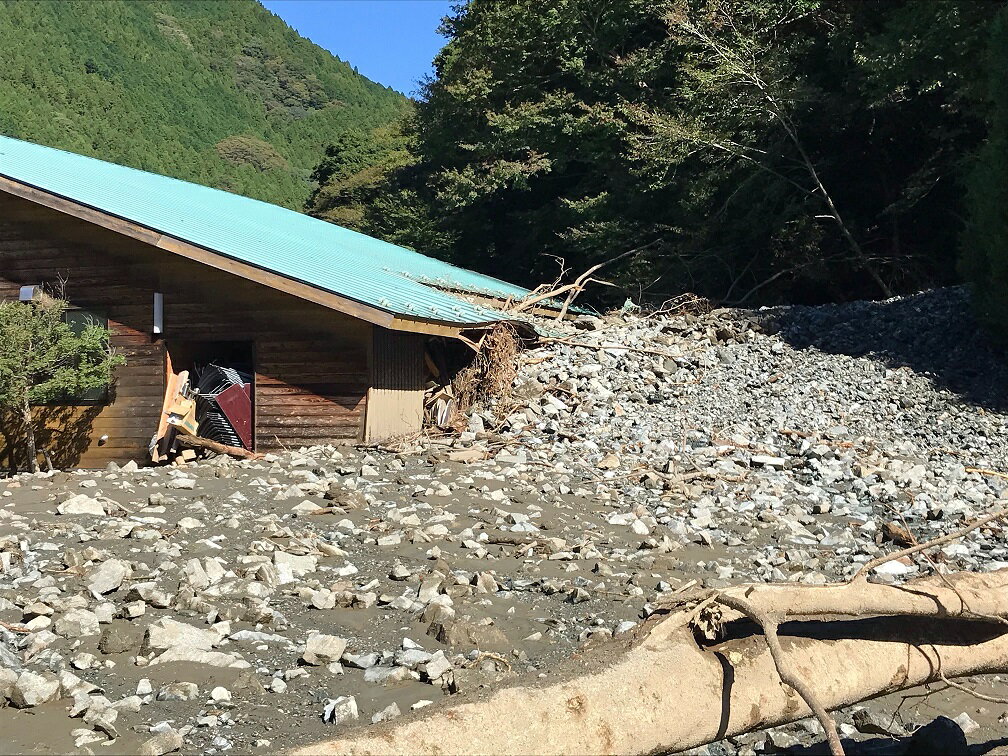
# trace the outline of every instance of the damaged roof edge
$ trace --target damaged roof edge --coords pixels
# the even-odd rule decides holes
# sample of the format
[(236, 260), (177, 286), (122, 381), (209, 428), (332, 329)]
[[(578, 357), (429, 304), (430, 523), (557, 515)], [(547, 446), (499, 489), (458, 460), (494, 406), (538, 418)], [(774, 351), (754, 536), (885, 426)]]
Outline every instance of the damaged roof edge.
[[(229, 265), (245, 264), (277, 277), (268, 284), (284, 279), (307, 287), (296, 294), (315, 300), (322, 293), (343, 299), (325, 304), (382, 325), (392, 316), (407, 322), (446, 324), (461, 327), (500, 321), (508, 316), (496, 309), (499, 302), (526, 297), (529, 290), (289, 209), (237, 194), (0, 135), (0, 175), (22, 188), (21, 194), (35, 190), (30, 199), (50, 205), (61, 197), (59, 210), (77, 215), (103, 213), (102, 223), (137, 224), (149, 243), (188, 244), (230, 261)], [(490, 296), (489, 306), (471, 298), (481, 294)]]
[(508, 314), (481, 307), (484, 312), (498, 314), (499, 318), (476, 321), (462, 321), (415, 317), (374, 306), (320, 286), (254, 264), (174, 236), (79, 201), (18, 180), (0, 173), (0, 190), (13, 195), (135, 239), (171, 253), (176, 254), (363, 320), (389, 329), (456, 337), (462, 329), (487, 327), (499, 322), (513, 320)]

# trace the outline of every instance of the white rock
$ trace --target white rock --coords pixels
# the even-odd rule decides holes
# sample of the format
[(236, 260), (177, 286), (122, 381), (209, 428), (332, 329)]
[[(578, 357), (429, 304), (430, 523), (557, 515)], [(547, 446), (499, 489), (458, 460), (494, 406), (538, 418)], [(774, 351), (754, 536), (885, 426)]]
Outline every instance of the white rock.
[(359, 718), (357, 703), (355, 697), (351, 696), (341, 696), (335, 699), (330, 699), (326, 702), (322, 717), (325, 722), (336, 725)]
[(57, 505), (57, 511), (59, 515), (93, 515), (102, 516), (106, 514), (105, 508), (102, 502), (96, 499), (83, 494), (78, 494)]
[(117, 559), (109, 559), (99, 565), (88, 572), (86, 578), (87, 587), (96, 597), (119, 589), (124, 581), (132, 574), (132, 569), (127, 562)]
[(285, 567), (289, 569), (290, 574), (296, 577), (302, 577), (317, 570), (317, 558), (309, 555), (303, 556), (296, 555), (281, 551), (274, 551), (274, 563), (277, 567), (279, 572), (281, 567)]
[(215, 631), (208, 629), (202, 629), (164, 617), (149, 626), (147, 630), (146, 646), (153, 649), (168, 649), (178, 647), (208, 651), (220, 641), (220, 635)]
[(230, 702), (232, 698), (230, 691), (222, 686), (217, 686), (210, 692), (210, 698), (215, 702)]
[(29, 708), (57, 699), (60, 686), (58, 678), (50, 673), (39, 674), (25, 670), (19, 675), (9, 695), (11, 704), (18, 708)]
[(334, 661), (339, 661), (347, 647), (347, 640), (337, 636), (316, 633), (308, 637), (302, 658), (305, 663), (315, 666), (324, 665)]

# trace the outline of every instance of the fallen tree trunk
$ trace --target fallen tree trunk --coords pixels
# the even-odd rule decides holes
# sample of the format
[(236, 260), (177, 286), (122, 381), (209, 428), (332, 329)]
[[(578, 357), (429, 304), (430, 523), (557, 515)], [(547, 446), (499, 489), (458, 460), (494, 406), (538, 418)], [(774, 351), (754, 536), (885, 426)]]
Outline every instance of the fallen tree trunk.
[(214, 453), (226, 455), (241, 459), (257, 460), (262, 458), (262, 455), (248, 450), (219, 443), (202, 437), (179, 433), (176, 437), (176, 441), (180, 444), (192, 448), (205, 449)]
[[(608, 664), (584, 654), (570, 681), (502, 689), (483, 699), (430, 709), (304, 749), (305, 754), (381, 754), (395, 752), (438, 754), (642, 753), (683, 750), (741, 733), (798, 720), (813, 713), (801, 696), (783, 682), (760, 628), (747, 620), (733, 620), (726, 627), (730, 637), (709, 647), (697, 644), (694, 623), (702, 607), (710, 608), (723, 596), (726, 606), (747, 607), (783, 623), (774, 626), (790, 671), (812, 689), (819, 704), (829, 711), (892, 692), (947, 678), (1008, 671), (1008, 578), (1007, 570), (986, 574), (959, 574), (925, 579), (901, 586), (874, 585), (861, 578), (847, 584), (830, 586), (768, 585), (741, 586), (696, 598), (657, 621), (647, 623), (631, 647)], [(788, 617), (838, 616), (871, 616), (866, 619), (782, 622)]]

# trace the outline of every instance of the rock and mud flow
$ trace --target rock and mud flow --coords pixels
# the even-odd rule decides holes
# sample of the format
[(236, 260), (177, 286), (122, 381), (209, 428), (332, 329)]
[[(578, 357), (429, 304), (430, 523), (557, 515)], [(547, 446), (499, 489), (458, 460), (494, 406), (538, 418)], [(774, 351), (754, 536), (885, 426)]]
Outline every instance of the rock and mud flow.
[[(815, 307), (616, 314), (540, 325), (549, 338), (521, 354), (512, 390), (466, 412), (456, 432), (433, 432), (384, 448), (315, 446), (250, 460), (218, 456), (172, 467), (22, 474), (0, 480), (0, 738), (5, 753), (146, 753), (451, 751), (464, 736), (471, 752), (578, 750), (627, 752), (682, 745), (699, 754), (828, 753), (827, 733), (795, 687), (806, 685), (829, 708), (845, 753), (987, 753), (1003, 747), (1008, 717), (1008, 633), (1008, 543), (998, 514), (1008, 504), (1008, 369), (971, 320), (965, 291), (946, 289), (890, 301)], [(583, 723), (579, 740), (544, 742), (549, 717)], [(783, 686), (778, 654), (798, 680)], [(914, 545), (966, 531), (921, 552)], [(858, 612), (843, 616), (853, 586)], [(691, 729), (695, 743), (671, 734)]]

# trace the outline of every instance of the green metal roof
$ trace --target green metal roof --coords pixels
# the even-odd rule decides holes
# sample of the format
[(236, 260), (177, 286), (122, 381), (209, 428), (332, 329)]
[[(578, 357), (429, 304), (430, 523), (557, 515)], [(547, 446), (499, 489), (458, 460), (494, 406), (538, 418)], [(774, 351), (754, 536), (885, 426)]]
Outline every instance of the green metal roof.
[(462, 325), (485, 323), (507, 318), (503, 313), (477, 305), (442, 289), (502, 298), (527, 296), (526, 289), (434, 259), (421, 254), (291, 210), (235, 194), (0, 135), (0, 175), (71, 200), (234, 259), (399, 316)]

